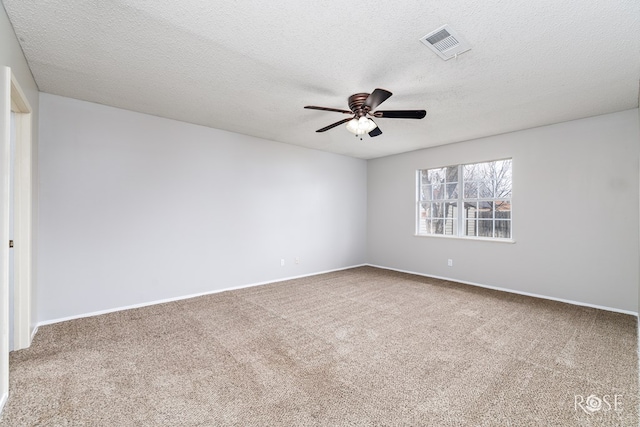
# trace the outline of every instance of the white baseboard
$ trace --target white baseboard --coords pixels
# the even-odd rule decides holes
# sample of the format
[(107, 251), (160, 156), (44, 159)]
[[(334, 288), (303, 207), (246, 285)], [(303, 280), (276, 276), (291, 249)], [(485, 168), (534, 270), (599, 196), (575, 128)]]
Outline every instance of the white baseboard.
[(633, 311), (625, 310), (609, 307), (596, 305), (588, 303), (570, 300), (532, 293), (487, 285), (445, 277), (432, 275), (405, 270), (382, 266), (371, 264), (367, 264), (368, 266), (405, 273), (449, 281), (500, 291), (543, 299), (561, 302), (574, 305), (587, 307), (625, 314), (632, 315), (638, 317), (638, 313)]
[(32, 340), (39, 328), (37, 327), (87, 317), (91, 317), (126, 310), (193, 298), (223, 292), (263, 285), (301, 278), (313, 276), (365, 266), (400, 272), (410, 274), (444, 280), (505, 292), (571, 304), (573, 305), (582, 306), (631, 315), (638, 316), (637, 312), (625, 310), (565, 299), (499, 287), (445, 277), (432, 275), (406, 270), (365, 263), (335, 269), (265, 281), (193, 294), (185, 295), (176, 297), (119, 307), (60, 318), (42, 321), (38, 323), (31, 336)]
[(30, 341), (30, 345), (33, 340), (38, 330), (38, 326), (36, 326), (32, 331), (31, 334)]
[(60, 318), (42, 321), (38, 323), (32, 335), (32, 339), (39, 326), (49, 325), (66, 321), (95, 316), (121, 311), (149, 306), (182, 300), (234, 290), (264, 285), (296, 279), (324, 274), (332, 272), (345, 270), (368, 265), (369, 264), (359, 264), (330, 270), (282, 278), (268, 281), (254, 283), (199, 293), (152, 301), (109, 309), (86, 313)]

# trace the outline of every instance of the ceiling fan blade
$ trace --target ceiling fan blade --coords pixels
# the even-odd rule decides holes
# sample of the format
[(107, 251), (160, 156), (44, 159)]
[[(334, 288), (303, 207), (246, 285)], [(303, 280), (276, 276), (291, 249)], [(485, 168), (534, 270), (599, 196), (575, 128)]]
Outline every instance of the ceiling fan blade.
[(372, 130), (367, 134), (371, 137), (375, 137), (378, 136), (382, 134), (382, 131), (376, 126), (377, 127)]
[(364, 105), (365, 106), (369, 107), (369, 110), (373, 110), (377, 107), (392, 95), (392, 93), (383, 89), (377, 88), (366, 98)]
[(353, 112), (351, 111), (344, 110), (340, 109), (336, 109), (332, 108), (315, 106), (307, 106), (303, 107), (306, 109), (310, 109), (326, 111), (338, 112), (346, 114), (353, 114)]
[(315, 132), (324, 132), (338, 126), (351, 120), (353, 119), (351, 117), (339, 121), (320, 129)]
[(375, 111), (372, 115), (377, 118), (391, 118), (414, 119), (423, 119), (426, 115), (426, 110), (387, 110), (385, 111)]

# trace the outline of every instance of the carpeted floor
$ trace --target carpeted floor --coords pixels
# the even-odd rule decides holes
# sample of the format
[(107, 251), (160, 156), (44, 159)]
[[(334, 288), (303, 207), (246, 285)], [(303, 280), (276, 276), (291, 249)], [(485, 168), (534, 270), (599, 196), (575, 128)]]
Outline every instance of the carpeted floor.
[(374, 425), (397, 426), (637, 426), (638, 418), (637, 321), (635, 317), (367, 267), (343, 271), (40, 327), (31, 348), (11, 353), (10, 399), (0, 421), (0, 426), (36, 425), (41, 426), (313, 426)]

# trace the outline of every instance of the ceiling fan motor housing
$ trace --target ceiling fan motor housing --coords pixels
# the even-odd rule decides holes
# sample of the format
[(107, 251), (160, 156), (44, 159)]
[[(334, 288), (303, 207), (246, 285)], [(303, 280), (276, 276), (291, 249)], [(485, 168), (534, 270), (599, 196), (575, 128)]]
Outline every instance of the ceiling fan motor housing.
[(351, 111), (353, 111), (356, 116), (359, 117), (365, 116), (368, 112), (369, 108), (363, 105), (368, 97), (369, 97), (370, 93), (360, 93), (352, 95), (348, 98), (348, 104)]

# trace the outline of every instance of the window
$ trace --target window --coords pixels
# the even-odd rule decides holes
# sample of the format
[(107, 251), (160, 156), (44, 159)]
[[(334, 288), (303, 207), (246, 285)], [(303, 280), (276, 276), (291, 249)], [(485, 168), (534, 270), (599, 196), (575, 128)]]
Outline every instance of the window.
[(418, 171), (417, 235), (436, 235), (501, 239), (511, 239), (512, 235), (511, 221), (512, 173), (512, 159), (506, 159), (481, 163), (457, 165)]

